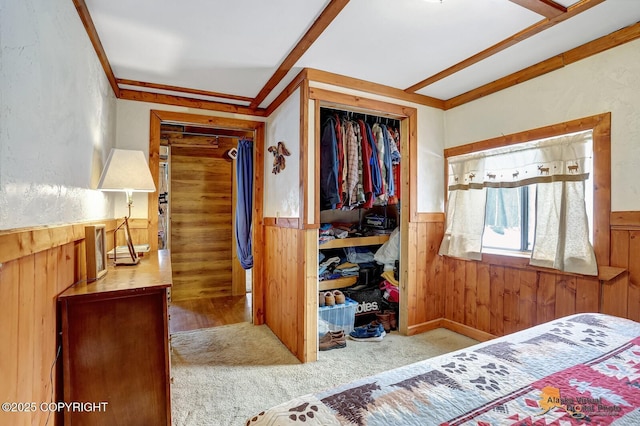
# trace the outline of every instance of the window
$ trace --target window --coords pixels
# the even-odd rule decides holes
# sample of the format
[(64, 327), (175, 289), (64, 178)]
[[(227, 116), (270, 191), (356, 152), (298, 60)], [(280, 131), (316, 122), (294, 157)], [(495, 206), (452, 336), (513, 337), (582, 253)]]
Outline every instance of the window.
[[(520, 253), (528, 253), (532, 251), (534, 241), (536, 210), (536, 185), (528, 185), (515, 188), (487, 188), (487, 199), (485, 209), (485, 224), (482, 242), (482, 247), (491, 250), (499, 250), (501, 254)], [(593, 178), (591, 172), (585, 182), (585, 190), (584, 199), (589, 226), (589, 241), (593, 244)], [(589, 143), (587, 155), (592, 158), (592, 147)], [(592, 170), (592, 161), (587, 161), (587, 170)]]
[(487, 198), (485, 210), (485, 224), (482, 242), (482, 248), (497, 249), (506, 251), (531, 252), (535, 227), (535, 185), (527, 185), (516, 188), (487, 188)]
[(575, 133), (448, 157), (449, 175), (449, 202), (447, 208), (447, 225), (440, 251), (441, 254), (481, 261), (483, 249), (497, 249), (502, 252), (529, 253), (531, 265), (546, 267), (588, 275), (597, 275), (597, 265), (592, 244), (592, 220), (587, 205), (592, 198), (593, 185), (590, 181), (592, 166), (592, 130)]

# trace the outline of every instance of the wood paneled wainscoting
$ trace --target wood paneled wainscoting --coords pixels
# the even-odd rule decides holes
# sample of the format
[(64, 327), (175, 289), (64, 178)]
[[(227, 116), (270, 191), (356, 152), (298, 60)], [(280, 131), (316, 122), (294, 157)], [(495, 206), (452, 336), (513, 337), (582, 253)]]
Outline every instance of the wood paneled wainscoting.
[(609, 307), (612, 314), (629, 318), (636, 321), (640, 321), (640, 211), (627, 211), (623, 212), (613, 212), (610, 219), (611, 225), (611, 254), (610, 265), (627, 269), (628, 274), (623, 275), (609, 286), (605, 286), (603, 296), (612, 302)]
[(84, 225), (106, 223), (107, 235), (107, 250), (113, 246), (113, 231), (116, 225), (116, 220), (106, 220), (98, 222), (84, 223), (59, 226), (0, 231), (0, 348), (0, 402), (28, 403), (36, 402), (36, 410), (29, 412), (12, 412), (0, 411), (0, 425), (63, 424), (59, 413), (42, 411), (39, 404), (62, 400), (61, 381), (57, 373), (62, 364), (59, 354), (60, 341), (58, 336), (56, 296), (73, 284), (86, 278), (85, 235)]
[[(317, 258), (303, 262), (297, 261), (305, 258), (305, 253), (317, 252), (317, 229), (298, 229), (298, 219), (264, 218), (264, 304), (265, 322), (273, 332), (292, 353), (303, 362), (311, 362), (317, 360), (316, 339), (305, 339), (305, 329), (308, 336), (317, 336), (317, 315), (308, 316), (306, 312), (317, 312), (317, 301), (316, 288), (310, 289), (305, 285), (310, 274), (317, 277)], [(315, 248), (306, 246), (316, 244)]]
[(601, 268), (600, 277), (589, 277), (530, 267), (527, 259), (485, 254), (481, 262), (442, 257), (437, 254), (444, 230), (444, 214), (418, 214), (418, 221), (409, 223), (409, 278), (415, 280), (415, 285), (409, 286), (407, 293), (408, 319), (408, 334), (414, 334), (442, 326), (480, 340), (507, 334), (570, 314), (582, 312), (602, 312), (640, 321), (640, 244), (640, 212), (613, 212), (611, 216), (611, 253), (610, 266)]
[(574, 275), (536, 270), (527, 265), (528, 259), (516, 259), (510, 263), (511, 257), (483, 255), (483, 261), (468, 261), (450, 258), (445, 258), (444, 278), (445, 282), (445, 318), (455, 322), (495, 336), (500, 336), (524, 329), (562, 316), (580, 312), (598, 312), (600, 303), (600, 280), (596, 277), (583, 277)]
[(408, 227), (408, 251), (407, 256), (408, 280), (414, 284), (410, 285), (402, 284), (401, 303), (407, 305), (407, 334), (411, 335), (441, 326), (441, 320), (444, 316), (444, 287), (443, 258), (438, 255), (439, 246), (444, 234), (444, 213), (438, 213), (428, 214), (418, 213), (417, 221), (410, 221)]

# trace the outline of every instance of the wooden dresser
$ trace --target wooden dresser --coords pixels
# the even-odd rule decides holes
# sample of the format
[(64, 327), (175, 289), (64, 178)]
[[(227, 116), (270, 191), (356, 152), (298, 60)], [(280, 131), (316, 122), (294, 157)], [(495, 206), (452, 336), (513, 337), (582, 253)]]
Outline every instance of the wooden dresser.
[(64, 425), (171, 425), (169, 336), (168, 329), (168, 298), (172, 280), (170, 256), (168, 250), (145, 254), (137, 266), (109, 266), (107, 274), (96, 282), (76, 284), (58, 296), (62, 325), (64, 402), (90, 404), (64, 410)]

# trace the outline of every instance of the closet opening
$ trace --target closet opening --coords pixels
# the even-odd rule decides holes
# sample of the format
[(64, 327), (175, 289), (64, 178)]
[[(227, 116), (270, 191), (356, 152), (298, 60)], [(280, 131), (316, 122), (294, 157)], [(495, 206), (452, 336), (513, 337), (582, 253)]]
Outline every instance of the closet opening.
[[(156, 135), (152, 130), (150, 158), (154, 155), (153, 139), (157, 135), (158, 164), (157, 168), (158, 190), (154, 214), (157, 219), (157, 248), (170, 250), (173, 281), (169, 310), (171, 332), (213, 327), (241, 322), (254, 322), (255, 300), (261, 306), (262, 292), (253, 293), (252, 255), (249, 243), (251, 237), (253, 217), (253, 146), (257, 128), (263, 123), (208, 117), (205, 123), (188, 121), (190, 114), (164, 113), (170, 116), (159, 121)], [(239, 189), (238, 180), (245, 185)], [(241, 173), (249, 173), (248, 179)], [(237, 215), (237, 209), (245, 213)]]
[(321, 106), (319, 121), (319, 197), (318, 294), (319, 306), (318, 325), (319, 351), (341, 348), (364, 341), (381, 341), (387, 333), (398, 331), (400, 315), (400, 241), (402, 181), (401, 176), (401, 162), (405, 161), (401, 136), (401, 121), (396, 116), (335, 106)]

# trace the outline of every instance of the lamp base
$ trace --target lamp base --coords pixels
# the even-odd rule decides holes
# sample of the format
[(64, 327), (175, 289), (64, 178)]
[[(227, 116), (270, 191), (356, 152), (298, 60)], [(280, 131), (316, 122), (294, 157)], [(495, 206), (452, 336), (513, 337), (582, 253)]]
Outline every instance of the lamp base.
[(114, 261), (115, 266), (130, 266), (137, 265), (140, 260), (137, 256), (135, 260), (133, 260), (130, 258), (119, 258)]

